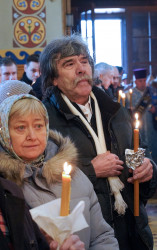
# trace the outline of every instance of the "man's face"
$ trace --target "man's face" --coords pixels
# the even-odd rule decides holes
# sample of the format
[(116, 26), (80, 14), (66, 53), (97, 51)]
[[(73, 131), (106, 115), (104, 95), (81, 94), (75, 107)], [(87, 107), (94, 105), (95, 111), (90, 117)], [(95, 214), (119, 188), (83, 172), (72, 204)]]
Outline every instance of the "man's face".
[(1, 68), (1, 82), (8, 80), (17, 80), (17, 68), (15, 64), (13, 64), (9, 66), (2, 65)]
[(114, 73), (113, 78), (113, 87), (116, 88), (119, 86), (119, 72), (117, 68), (115, 67), (114, 66), (113, 75)]
[(102, 85), (103, 85), (105, 89), (108, 89), (109, 87), (113, 82), (113, 72), (114, 71), (110, 70), (109, 71), (105, 73), (100, 75), (100, 80), (102, 81)]
[(57, 68), (59, 77), (55, 78), (53, 84), (59, 88), (71, 101), (84, 105), (88, 100), (88, 98), (92, 88), (92, 70), (88, 60), (86, 56), (82, 55), (77, 56), (76, 54), (76, 56), (72, 56), (61, 59), (57, 61)]
[(140, 79), (136, 79), (136, 81), (135, 81), (137, 89), (141, 91), (144, 91), (146, 87), (146, 78), (142, 78)]
[(24, 69), (29, 80), (33, 81), (34, 83), (36, 80), (39, 76), (40, 75), (39, 70), (39, 63), (37, 62), (30, 62), (29, 64), (24, 66)]

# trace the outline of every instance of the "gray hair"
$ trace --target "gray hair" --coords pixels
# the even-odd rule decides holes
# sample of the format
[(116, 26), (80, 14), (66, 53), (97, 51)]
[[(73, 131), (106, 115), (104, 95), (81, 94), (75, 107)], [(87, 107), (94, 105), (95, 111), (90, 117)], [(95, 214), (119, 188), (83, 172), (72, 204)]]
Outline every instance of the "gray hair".
[(58, 74), (57, 67), (57, 60), (76, 55), (80, 55), (81, 54), (87, 56), (89, 63), (90, 64), (93, 71), (94, 71), (94, 69), (93, 64), (94, 66), (93, 60), (90, 55), (90, 53), (87, 45), (80, 35), (73, 34), (72, 36), (66, 36), (61, 38), (55, 39), (48, 44), (42, 52), (40, 56), (40, 68), (41, 72), (42, 88), (43, 92), (45, 92), (47, 88), (53, 85), (53, 80), (59, 76)]
[(95, 72), (94, 77), (96, 78), (100, 76), (100, 74), (104, 74), (108, 72), (108, 71), (112, 71), (113, 70), (113, 66), (110, 65), (106, 63), (102, 62), (101, 62), (95, 65)]
[(28, 115), (31, 114), (37, 114), (41, 116), (45, 121), (45, 125), (47, 122), (47, 114), (45, 109), (41, 102), (37, 99), (23, 98), (25, 99), (21, 99), (14, 103), (14, 104), (11, 109), (9, 116), (9, 120), (13, 118), (14, 117), (18, 117), (22, 116), (26, 114)]

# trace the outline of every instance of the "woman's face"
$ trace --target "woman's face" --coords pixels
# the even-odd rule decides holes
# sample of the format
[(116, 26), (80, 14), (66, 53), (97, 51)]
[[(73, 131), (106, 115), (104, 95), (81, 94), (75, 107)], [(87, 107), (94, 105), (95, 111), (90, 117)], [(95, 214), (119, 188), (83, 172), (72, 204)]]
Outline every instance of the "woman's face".
[(32, 114), (28, 115), (25, 115), (17, 117), (16, 116), (12, 117), (9, 121), (9, 130), (12, 146), (15, 153), (21, 158), (26, 161), (31, 161), (37, 159), (44, 151), (46, 147), (47, 140), (46, 139), (46, 127), (44, 118), (38, 114)]

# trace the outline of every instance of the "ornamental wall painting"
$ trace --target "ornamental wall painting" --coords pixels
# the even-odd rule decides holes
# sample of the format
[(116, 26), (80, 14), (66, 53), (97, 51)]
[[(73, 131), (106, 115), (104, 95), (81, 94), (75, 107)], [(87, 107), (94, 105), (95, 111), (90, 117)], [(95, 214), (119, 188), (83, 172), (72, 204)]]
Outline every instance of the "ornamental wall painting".
[(21, 47), (30, 48), (44, 47), (46, 44), (45, 35), (46, 37), (46, 31), (45, 27), (46, 21), (46, 13), (45, 0), (13, 0), (12, 15), (12, 21), (14, 28), (13, 48)]

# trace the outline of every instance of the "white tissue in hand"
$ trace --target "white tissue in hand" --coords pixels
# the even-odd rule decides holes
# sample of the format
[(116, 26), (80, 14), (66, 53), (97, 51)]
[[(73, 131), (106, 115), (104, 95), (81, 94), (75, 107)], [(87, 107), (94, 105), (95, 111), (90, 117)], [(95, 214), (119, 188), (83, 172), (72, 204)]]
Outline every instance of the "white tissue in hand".
[(59, 216), (61, 199), (57, 199), (55, 200), (37, 207), (30, 210), (33, 219), (38, 225), (41, 228), (49, 235), (61, 245), (65, 239), (75, 232), (79, 231), (87, 227), (88, 227), (88, 225), (84, 217), (83, 213), (85, 204), (84, 205), (84, 201), (80, 201), (70, 214), (67, 216)]

